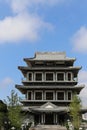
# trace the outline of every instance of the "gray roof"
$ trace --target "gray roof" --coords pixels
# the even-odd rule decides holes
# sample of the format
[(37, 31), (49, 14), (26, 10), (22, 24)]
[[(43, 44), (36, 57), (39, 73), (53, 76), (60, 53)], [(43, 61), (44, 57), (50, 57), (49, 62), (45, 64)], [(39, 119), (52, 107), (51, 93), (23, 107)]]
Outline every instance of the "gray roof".
[(35, 70), (33, 71), (38, 70), (42, 70), (40, 71), (45, 70), (77, 70), (81, 69), (81, 66), (77, 66), (63, 67), (42, 67), (36, 68), (38, 67), (31, 68), (27, 66), (26, 67), (24, 66), (19, 66), (18, 68), (21, 70), (29, 70), (30, 71)]
[[(61, 60), (75, 60), (75, 58), (70, 58), (66, 57), (66, 53), (64, 52), (37, 52), (36, 51), (35, 56), (34, 58), (29, 58), (29, 60), (58, 60), (56, 61)], [(27, 58), (24, 59), (27, 60)]]
[(43, 105), (39, 107), (30, 108), (31, 111), (42, 112), (68, 112), (68, 110), (69, 112), (68, 107), (61, 106), (57, 106), (54, 104), (50, 102), (48, 102)]
[[(26, 107), (26, 106), (22, 107), (22, 111), (31, 112), (31, 113), (34, 113), (35, 112), (36, 113), (36, 112), (46, 112), (47, 113), (47, 112), (50, 113), (50, 112), (65, 113), (69, 112), (70, 110), (69, 110), (69, 107), (67, 106), (64, 107), (64, 106), (57, 106), (55, 105), (56, 107), (53, 107), (54, 106), (54, 104), (50, 103), (49, 104), (48, 103), (43, 104), (46, 105), (43, 109), (42, 106), (38, 107), (36, 105), (35, 107), (29, 107), (28, 106)], [(87, 108), (85, 108), (83, 107), (80, 109), (80, 112), (83, 114), (87, 112)], [(47, 104), (47, 105), (46, 104)], [(52, 104), (52, 105), (51, 104)]]
[(43, 86), (39, 85), (41, 86), (33, 86), (35, 85), (31, 86), (26, 86), (20, 85), (16, 85), (16, 89), (17, 88), (21, 89), (20, 88), (26, 89), (33, 88), (31, 89), (35, 88), (38, 89), (36, 88), (42, 89), (40, 88), (44, 88), (47, 89), (45, 88), (49, 89), (50, 88), (55, 89), (53, 88), (58, 89), (81, 89), (85, 87), (85, 85), (83, 84), (80, 85), (70, 86), (65, 85), (67, 86), (63, 85), (65, 86), (53, 85), (55, 86), (51, 85), (53, 86), (49, 85), (51, 86), (45, 86), (47, 85)]
[[(59, 113), (61, 112), (66, 113), (70, 111), (68, 106), (58, 106), (50, 102), (48, 102), (46, 103), (41, 106), (33, 106), (31, 107), (27, 106), (23, 106), (22, 109), (23, 111), (34, 112), (58, 112), (56, 113), (60, 112)], [(82, 113), (86, 113), (87, 112), (87, 108), (83, 107), (80, 109), (81, 114)]]
[(66, 53), (64, 52), (44, 52), (40, 53), (42, 52), (37, 52), (35, 55), (35, 59), (39, 59), (38, 60), (42, 59), (49, 60), (49, 59), (51, 60), (54, 59), (52, 60), (56, 59), (54, 60), (61, 59), (65, 59), (66, 57)]
[(68, 107), (63, 107), (54, 105), (53, 103), (48, 102), (43, 105), (38, 107), (37, 106), (33, 107), (26, 106), (28, 107), (24, 106), (22, 107), (22, 111), (35, 112), (68, 112), (69, 108), (68, 110)]

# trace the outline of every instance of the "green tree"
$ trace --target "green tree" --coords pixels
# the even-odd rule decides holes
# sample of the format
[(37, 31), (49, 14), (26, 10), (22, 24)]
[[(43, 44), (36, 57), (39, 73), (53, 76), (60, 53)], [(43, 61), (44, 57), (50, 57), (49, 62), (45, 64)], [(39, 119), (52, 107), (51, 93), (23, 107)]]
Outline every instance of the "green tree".
[(17, 128), (18, 129), (20, 129), (22, 121), (21, 109), (21, 105), (19, 101), (20, 101), (20, 98), (19, 98), (17, 93), (13, 90), (12, 89), (11, 94), (10, 96), (7, 96), (7, 102), (6, 100), (8, 107), (8, 118), (11, 122), (11, 125)]
[(3, 127), (4, 123), (4, 119), (6, 116), (7, 112), (7, 108), (6, 104), (2, 103), (4, 102), (0, 100), (0, 129), (2, 125)]
[(75, 130), (79, 130), (80, 125), (81, 121), (80, 111), (82, 106), (81, 103), (81, 101), (79, 97), (75, 95), (74, 95), (71, 103), (70, 104), (70, 115), (72, 119), (72, 123), (74, 127)]

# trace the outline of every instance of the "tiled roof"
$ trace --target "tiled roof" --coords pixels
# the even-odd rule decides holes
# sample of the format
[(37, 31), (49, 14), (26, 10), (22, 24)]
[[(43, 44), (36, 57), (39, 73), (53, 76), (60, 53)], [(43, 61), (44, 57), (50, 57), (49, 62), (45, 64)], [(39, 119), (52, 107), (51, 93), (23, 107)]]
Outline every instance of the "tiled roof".
[(32, 108), (30, 108), (31, 111), (42, 112), (65, 112), (69, 111), (68, 107), (57, 106), (52, 103), (48, 102), (43, 105), (37, 108), (38, 107), (34, 108), (36, 107)]
[(62, 86), (56, 85), (52, 86), (54, 85), (50, 86), (52, 85), (48, 86), (44, 85), (46, 86), (37, 86), (39, 85), (35, 86), (34, 85), (32, 86), (28, 86), (20, 85), (16, 85), (16, 88), (20, 88), (19, 89), (21, 88), (26, 89), (33, 88), (37, 88), (35, 89), (39, 88), (41, 89), (42, 88), (48, 88), (46, 89), (50, 88), (54, 88), (52, 89), (56, 88), (59, 89), (57, 88), (62, 89), (81, 89), (85, 87), (85, 85), (83, 84), (79, 85), (71, 86)]
[(61, 60), (75, 60), (75, 58), (70, 58), (66, 57), (66, 53), (64, 52), (37, 52), (36, 51), (35, 56), (34, 58), (28, 58), (30, 59), (26, 58), (23, 60), (58, 60), (56, 61)]
[(44, 60), (48, 59), (46, 60), (50, 59), (53, 60), (51, 59), (55, 60), (60, 59), (65, 59), (66, 57), (66, 53), (64, 52), (44, 52), (40, 53), (42, 52), (37, 52), (35, 55), (35, 59), (46, 59)]

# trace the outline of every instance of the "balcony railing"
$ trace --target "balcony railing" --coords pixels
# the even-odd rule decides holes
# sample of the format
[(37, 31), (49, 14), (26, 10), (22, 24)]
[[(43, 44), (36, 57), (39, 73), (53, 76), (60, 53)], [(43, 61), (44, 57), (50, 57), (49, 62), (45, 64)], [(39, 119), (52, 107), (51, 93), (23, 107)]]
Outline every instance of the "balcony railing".
[(71, 102), (71, 100), (31, 100), (23, 99), (25, 100), (21, 100), (21, 102)]
[(60, 81), (56, 80), (51, 80), (53, 81), (49, 80), (51, 81), (47, 80), (49, 81), (44, 80), (40, 81), (34, 81), (36, 80), (29, 81), (29, 80), (25, 78), (23, 79), (22, 77), (22, 82), (30, 82), (30, 83), (34, 82), (32, 83), (37, 82), (41, 83), (46, 82), (44, 83), (51, 82), (49, 83), (54, 82), (78, 82), (78, 78), (74, 78), (73, 80), (58, 80)]

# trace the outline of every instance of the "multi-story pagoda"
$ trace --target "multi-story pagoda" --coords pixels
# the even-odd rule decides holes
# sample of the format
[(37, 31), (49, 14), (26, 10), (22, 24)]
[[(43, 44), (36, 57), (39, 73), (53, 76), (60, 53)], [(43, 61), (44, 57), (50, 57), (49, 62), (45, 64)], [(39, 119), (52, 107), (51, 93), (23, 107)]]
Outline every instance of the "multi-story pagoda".
[(81, 90), (84, 86), (80, 85), (77, 85), (78, 81), (78, 73), (81, 68), (82, 67), (74, 66), (75, 58), (67, 58), (65, 52), (48, 52), (40, 53), (42, 52), (37, 52), (33, 58), (25, 58), (24, 60), (27, 64), (27, 66), (26, 67), (20, 66), (18, 68), (22, 73), (24, 77), (24, 78), (22, 81), (22, 85), (16, 85), (16, 88), (20, 90), (22, 94), (26, 95), (25, 96), (25, 99), (20, 102), (22, 102), (24, 107), (23, 108), (24, 111), (27, 111), (28, 115), (27, 114), (27, 119), (31, 119), (29, 120), (35, 123), (33, 124), (63, 124), (68, 118), (68, 106), (70, 103), (72, 99), (72, 97), (74, 93), (79, 94)]

